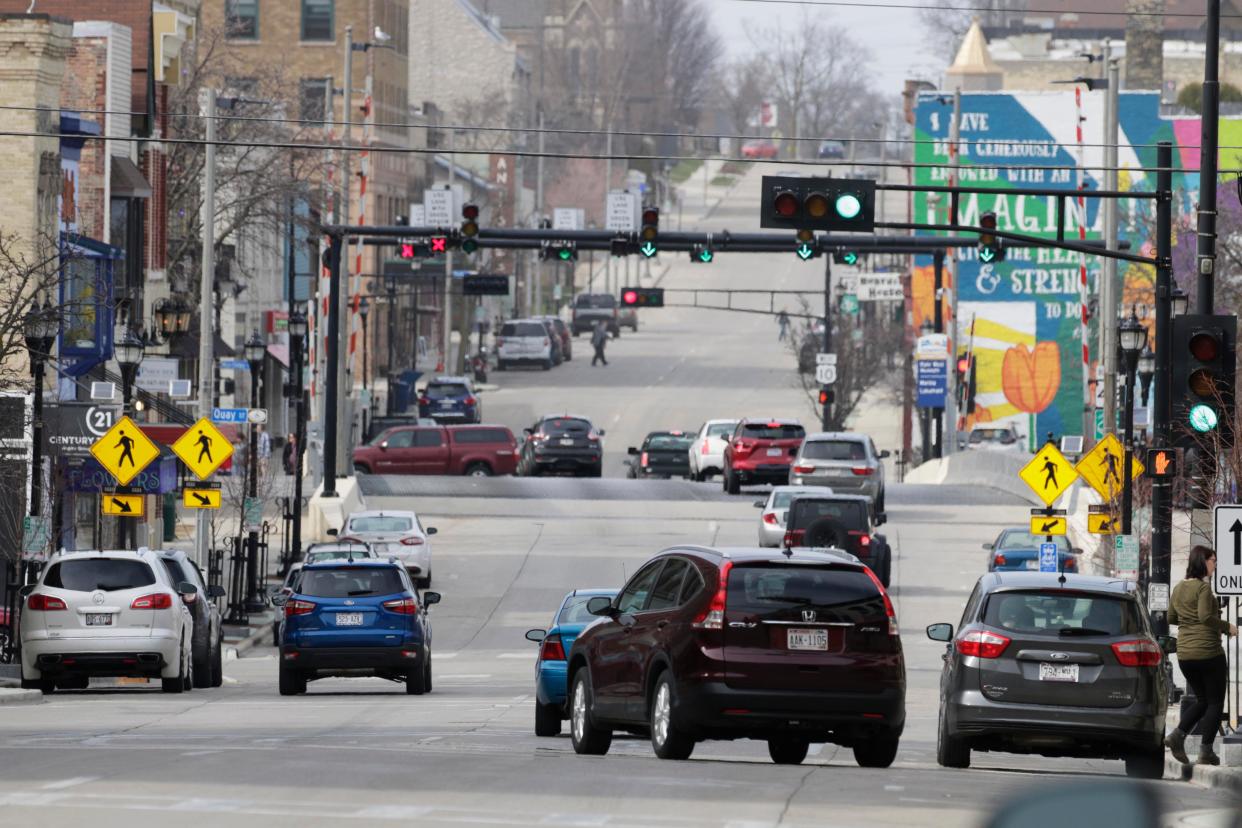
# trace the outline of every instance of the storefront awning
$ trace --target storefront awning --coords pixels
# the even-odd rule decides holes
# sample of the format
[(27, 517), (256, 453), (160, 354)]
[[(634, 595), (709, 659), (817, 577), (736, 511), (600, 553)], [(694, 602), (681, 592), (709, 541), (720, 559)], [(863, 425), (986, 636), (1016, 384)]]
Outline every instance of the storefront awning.
[(111, 193), (113, 197), (151, 198), (152, 194), (152, 188), (138, 167), (128, 158), (117, 156), (111, 156)]

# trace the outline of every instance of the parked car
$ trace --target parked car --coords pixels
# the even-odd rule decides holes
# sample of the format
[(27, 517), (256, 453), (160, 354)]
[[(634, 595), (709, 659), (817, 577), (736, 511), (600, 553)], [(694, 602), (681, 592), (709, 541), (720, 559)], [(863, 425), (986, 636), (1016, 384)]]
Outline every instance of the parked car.
[(626, 461), (628, 468), (627, 476), (631, 479), (652, 478), (690, 477), (689, 454), (693, 438), (682, 430), (652, 432), (647, 435), (640, 447), (629, 447), (628, 452), (630, 456)]
[(338, 533), (340, 543), (365, 542), (379, 559), (394, 558), (406, 568), (421, 588), (430, 587), (432, 579), (432, 552), (430, 538), (438, 532), (434, 527), (423, 527), (417, 513), (410, 511), (375, 510), (355, 512), (349, 515), (342, 530)]
[(193, 615), (193, 632), (191, 642), (193, 666), (193, 683), (195, 688), (220, 687), (223, 683), (222, 657), (223, 643), (222, 618), (214, 599), (226, 596), (223, 586), (215, 584), (208, 585), (198, 566), (183, 550), (160, 550), (158, 554), (173, 584), (188, 582), (197, 589), (194, 593), (184, 595), (180, 598)]
[(892, 551), (885, 536), (874, 531), (887, 520), (883, 512), (873, 512), (868, 497), (857, 495), (835, 493), (831, 495), (795, 494), (789, 506), (784, 545), (788, 548), (808, 547), (815, 548), (825, 547), (839, 549), (851, 554), (874, 571), (883, 585), (890, 585)]
[(535, 732), (538, 737), (559, 736), (566, 715), (565, 704), (567, 696), (566, 676), (567, 672), (566, 656), (578, 634), (597, 618), (586, 610), (586, 605), (591, 598), (602, 596), (610, 600), (616, 596), (616, 589), (579, 589), (571, 592), (563, 599), (550, 628), (528, 630), (526, 639), (541, 644), (536, 661), (536, 709)]
[(767, 498), (755, 501), (754, 506), (761, 509), (758, 531), (758, 542), (760, 547), (770, 548), (782, 546), (785, 536), (789, 505), (795, 497), (802, 495), (810, 496), (817, 495), (829, 496), (833, 494), (832, 489), (825, 487), (816, 487), (787, 485), (773, 487)]
[(589, 598), (587, 610), (604, 619), (583, 629), (569, 652), (568, 679), (572, 745), (579, 754), (606, 754), (615, 729), (649, 733), (655, 754), (662, 759), (686, 759), (702, 739), (766, 739), (771, 758), (779, 764), (798, 764), (806, 757), (810, 743), (828, 742), (852, 748), (857, 763), (867, 767), (887, 767), (894, 761), (905, 722), (905, 667), (894, 607), (872, 571), (845, 556), (828, 552), (678, 547), (663, 551), (638, 569), (615, 599)]
[(621, 305), (618, 311), (618, 327), (628, 327), (632, 332), (637, 333), (638, 329), (638, 316), (637, 307)]
[(743, 419), (738, 422), (724, 450), (723, 489), (730, 494), (738, 494), (741, 486), (759, 483), (784, 484), (789, 483), (789, 467), (805, 436), (805, 429), (796, 420), (782, 419), (761, 420), (755, 419)]
[(843, 142), (836, 140), (826, 140), (820, 142), (817, 152), (817, 157), (821, 159), (844, 159), (846, 156), (846, 148)]
[(176, 693), (193, 688), (192, 644), (194, 620), (184, 598), (198, 593), (191, 582), (175, 582), (157, 552), (137, 550), (63, 552), (53, 557), (44, 568), (36, 584), (22, 589), (25, 599), (21, 619), (21, 686), (50, 694), (56, 689), (85, 689), (91, 677), (121, 677), (160, 678), (163, 692)]
[(1133, 582), (1085, 575), (1024, 572), (994, 572), (981, 576), (967, 602), (958, 630), (946, 622), (927, 627), (929, 639), (946, 643), (940, 686), (937, 761), (944, 767), (967, 768), (974, 750), (1124, 760), (1128, 776), (1159, 778), (1164, 774), (1164, 739), (1169, 690), (1164, 658), (1174, 639), (1156, 640), (1146, 608)]
[(1024, 451), (1026, 447), (1023, 439), (1013, 424), (988, 424), (972, 426), (966, 444), (967, 450)]
[(756, 139), (744, 143), (741, 150), (743, 158), (762, 159), (773, 159), (777, 158), (779, 153), (777, 145), (773, 141), (766, 139)]
[(333, 561), (305, 566), (295, 593), (274, 599), (283, 607), (285, 617), (279, 647), (279, 691), (282, 696), (306, 693), (308, 681), (331, 676), (370, 675), (405, 683), (407, 694), (420, 695), (432, 689), (432, 639), (428, 608), (442, 599), (438, 592), (425, 591), (420, 597), (405, 568), (394, 562), (369, 560), (349, 562)]
[(572, 311), (571, 329), (574, 336), (593, 330), (599, 321), (605, 321), (611, 334), (616, 338), (620, 333), (618, 302), (616, 298), (609, 294), (598, 293), (596, 294), (579, 294), (575, 299)]
[(464, 426), (411, 426), (395, 427), (385, 431), (367, 445), (354, 448), (352, 456), (354, 471), (361, 474), (464, 475), (479, 477), (513, 474), (516, 470), (518, 447), (516, 438), (508, 427), (497, 425), (468, 425)]
[(419, 418), (431, 418), (435, 423), (482, 423), (481, 401), (471, 379), (464, 376), (440, 376), (429, 381), (418, 399)]
[[(995, 541), (983, 544), (984, 550), (988, 551), (988, 571), (1039, 571), (1040, 565), (1039, 547), (1047, 538), (1042, 535), (1032, 535), (1026, 527), (1014, 527), (1002, 530)], [(1058, 565), (1061, 572), (1078, 572), (1078, 555), (1082, 551), (1071, 547), (1066, 536), (1052, 536), (1058, 551)]]
[(885, 475), (882, 461), (890, 452), (878, 450), (868, 435), (850, 432), (825, 432), (807, 435), (790, 468), (789, 483), (796, 485), (812, 485), (829, 486), (836, 492), (854, 492), (870, 497), (876, 511), (882, 512), (885, 508)]
[(723, 457), (728, 437), (737, 426), (738, 421), (734, 419), (716, 419), (706, 421), (697, 432), (689, 459), (693, 480), (702, 481), (714, 474), (721, 474), (723, 467)]
[(550, 323), (552, 327), (557, 335), (563, 357), (563, 361), (572, 361), (572, 345), (573, 337), (567, 324), (558, 316), (544, 316), (539, 318), (543, 321)]
[(504, 371), (513, 366), (524, 364), (538, 365), (545, 370), (551, 370), (554, 355), (551, 337), (542, 321), (531, 319), (505, 321), (495, 341), (498, 371)]
[(601, 477), (604, 430), (595, 428), (587, 418), (569, 414), (559, 415), (548, 415), (538, 420), (529, 428), (524, 430), (525, 439), (521, 446), (517, 473), (524, 476), (538, 476), (546, 472), (572, 472), (576, 476)]

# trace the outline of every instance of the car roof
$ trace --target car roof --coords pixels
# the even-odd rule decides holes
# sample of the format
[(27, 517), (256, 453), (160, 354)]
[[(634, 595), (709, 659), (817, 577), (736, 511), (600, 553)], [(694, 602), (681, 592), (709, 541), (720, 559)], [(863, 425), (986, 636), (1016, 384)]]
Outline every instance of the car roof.
[(707, 426), (717, 424), (731, 423), (735, 424), (739, 422), (739, 419), (733, 418), (725, 418), (723, 419), (710, 419), (705, 421), (702, 425)]
[(1031, 589), (1061, 589), (1107, 593), (1123, 597), (1136, 594), (1134, 582), (1122, 579), (1072, 573), (1033, 572), (1023, 571), (999, 571), (988, 573), (980, 578), (980, 582), (985, 592)]
[(830, 494), (812, 493), (804, 497), (795, 497), (795, 501), (804, 499), (811, 500), (848, 501), (870, 503), (872, 499), (867, 496), (854, 494), (838, 493), (834, 491)]
[(768, 562), (813, 564), (834, 563), (856, 564), (861, 567), (861, 562), (853, 555), (842, 550), (823, 548), (797, 547), (791, 550), (762, 547), (712, 547), (692, 545), (683, 545), (662, 550), (660, 554), (691, 553), (742, 563)]
[(648, 432), (645, 438), (650, 438), (656, 436), (671, 436), (686, 437), (691, 436), (693, 432), (677, 429), (667, 429), (665, 430), (659, 430)]
[(539, 418), (539, 422), (552, 419), (573, 419), (582, 420), (587, 422), (591, 422), (589, 417), (582, 415), (567, 413), (553, 413), (549, 414), (545, 414)]
[(740, 423), (776, 423), (782, 425), (792, 425), (801, 426), (800, 420), (790, 418), (786, 418), (772, 417), (768, 418), (758, 417), (746, 417), (736, 421)]
[(465, 376), (447, 375), (435, 376), (430, 382), (437, 383), (452, 383), (469, 384), (470, 382), (469, 378)]
[(142, 547), (136, 550), (119, 549), (89, 550), (61, 550), (53, 554), (49, 561), (51, 563), (76, 559), (105, 557), (114, 558), (133, 557), (145, 560), (151, 557), (158, 557), (159, 552), (146, 547)]
[(771, 488), (771, 494), (787, 492), (802, 493), (809, 495), (820, 495), (831, 496), (836, 494), (830, 487), (820, 486), (778, 485)]
[(408, 510), (364, 510), (352, 512), (347, 517), (347, 521), (357, 517), (417, 517), (416, 511)]
[(808, 433), (805, 438), (807, 442), (834, 440), (844, 440), (860, 442), (865, 442), (870, 439), (869, 435), (857, 432), (817, 432), (815, 433)]
[(304, 565), (303, 570), (316, 570), (357, 567), (394, 568), (400, 568), (401, 564), (395, 560), (384, 558), (367, 558), (352, 561), (346, 560), (337, 560), (318, 562)]

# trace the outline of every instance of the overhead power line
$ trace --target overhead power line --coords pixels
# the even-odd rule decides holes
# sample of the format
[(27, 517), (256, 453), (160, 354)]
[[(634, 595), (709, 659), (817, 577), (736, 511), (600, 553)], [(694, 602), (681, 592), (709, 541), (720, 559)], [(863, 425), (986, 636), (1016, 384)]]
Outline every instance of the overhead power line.
[[(926, 4), (889, 2), (865, 2), (865, 0), (731, 0), (731, 2), (758, 4), (839, 7), (885, 10), (920, 10), (933, 7)], [(1112, 16), (1117, 17), (1204, 18), (1208, 15), (1204, 12), (1173, 13), (1158, 11), (1122, 11), (1096, 10), (1088, 8), (1076, 9), (1035, 9), (1022, 9), (1024, 16), (1046, 14), (1059, 16), (1065, 14)], [(966, 5), (935, 6), (942, 11), (979, 12), (1004, 12), (1005, 10), (988, 6)], [(1223, 13), (1221, 18), (1242, 18), (1239, 14)]]

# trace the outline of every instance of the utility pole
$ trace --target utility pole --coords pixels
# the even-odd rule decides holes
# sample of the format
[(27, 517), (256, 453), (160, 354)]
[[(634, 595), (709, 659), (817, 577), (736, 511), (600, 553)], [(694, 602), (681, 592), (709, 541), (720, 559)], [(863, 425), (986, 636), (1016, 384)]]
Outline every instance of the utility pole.
[[(1100, 319), (1099, 352), (1103, 378), (1103, 421), (1105, 432), (1111, 431), (1116, 425), (1117, 339), (1117, 329), (1120, 302), (1117, 281), (1117, 261), (1110, 257), (1103, 257), (1101, 265), (1101, 279), (1099, 287), (1099, 309)], [(1117, 191), (1117, 179), (1119, 127), (1119, 96), (1120, 76), (1119, 63), (1111, 57), (1109, 45), (1106, 41), (1102, 49), (1107, 78), (1104, 137), (1104, 190)], [(1103, 199), (1103, 227), (1104, 239), (1108, 249), (1115, 250), (1118, 244), (1118, 203), (1116, 199)]]
[[(605, 182), (604, 191), (606, 206), (606, 214), (609, 196), (611, 192), (612, 172), (612, 156), (613, 138), (610, 125), (606, 137), (606, 147)], [(612, 286), (613, 271), (612, 266), (612, 256), (610, 252), (605, 261), (605, 269), (604, 292), (615, 295)]]
[[(544, 130), (545, 118), (542, 101), (540, 101), (537, 121), (539, 130), (537, 139), (538, 153), (537, 161), (536, 208), (538, 219), (541, 223), (545, 213), (544, 200), (544, 166), (545, 134)], [(535, 275), (535, 292), (536, 314), (544, 314), (543, 289), (543, 267), (542, 260), (537, 259)]]
[(1198, 252), (1196, 312), (1200, 314), (1212, 314), (1214, 309), (1214, 286), (1216, 251), (1217, 196), (1219, 96), (1219, 56), (1221, 0), (1207, 0), (1205, 73), (1202, 88), (1202, 103), (1200, 157), (1200, 187), (1197, 231), (1198, 237)]
[[(348, 24), (345, 28), (342, 102), (342, 168), (340, 225), (351, 224), (350, 207), (352, 183), (351, 154), (352, 80), (353, 26)], [(340, 334), (340, 321), (349, 319), (349, 300), (350, 246), (348, 237), (342, 237), (341, 270), (340, 276), (344, 289), (338, 290), (335, 310), (338, 320), (338, 328), (336, 336)], [(337, 389), (341, 391), (335, 398), (337, 408), (335, 420), (337, 424), (345, 422), (350, 394), (348, 377), (347, 360), (339, 358), (335, 364)], [(334, 460), (334, 467), (346, 468), (345, 441), (335, 440), (334, 445), (338, 455)]]
[[(452, 318), (453, 253), (450, 248), (445, 255), (445, 276), (444, 299), (443, 334), (442, 346), (444, 370), (448, 373), (453, 373), (451, 351), (451, 334), (453, 329)], [(455, 129), (449, 129), (449, 181), (448, 185), (450, 208), (450, 219), (456, 205), (453, 189), (455, 184)]]
[[(954, 89), (952, 118), (950, 128), (949, 186), (956, 186), (960, 158), (961, 92), (960, 86)], [(957, 446), (957, 427), (958, 413), (956, 395), (952, 393), (946, 395), (946, 406), (944, 410), (945, 434), (947, 438), (947, 447), (943, 439), (937, 440), (937, 445), (941, 450), (936, 456), (955, 453)], [(951, 281), (948, 296), (952, 297), (950, 320), (953, 327), (949, 337), (949, 359), (954, 360), (956, 356), (957, 337), (956, 314), (956, 286), (959, 281), (959, 269), (958, 258), (954, 255)], [(936, 312), (941, 315), (945, 293), (942, 285), (937, 291), (935, 297)], [(952, 215), (949, 224), (958, 225), (958, 215)], [(943, 322), (937, 326), (937, 332), (944, 332)]]
[[(1154, 400), (1152, 416), (1154, 445), (1165, 447), (1171, 445), (1171, 327), (1172, 265), (1171, 258), (1172, 236), (1172, 171), (1173, 155), (1171, 142), (1163, 141), (1157, 145), (1156, 260), (1156, 351), (1154, 383)], [(1157, 477), (1152, 482), (1151, 576), (1148, 589), (1162, 585), (1167, 594), (1170, 583), (1171, 561), (1172, 495), (1169, 479)], [(1167, 613), (1157, 609), (1151, 613), (1156, 634), (1168, 634)], [(1204, 181), (1215, 181), (1204, 177)]]
[[(937, 249), (933, 254), (934, 282), (934, 295), (935, 299), (933, 324), (934, 332), (939, 334), (944, 332), (943, 307), (941, 299), (943, 288), (943, 276), (946, 253), (944, 249)], [(944, 442), (943, 437), (944, 431), (945, 409), (934, 409), (932, 413), (935, 419), (933, 446), (933, 456), (937, 459), (944, 457)], [(949, 402), (951, 395), (946, 395), (946, 409)], [(954, 355), (950, 354), (949, 359), (955, 363)], [(966, 384), (969, 389), (968, 374)]]
[[(198, 411), (200, 418), (211, 418), (214, 377), (214, 319), (213, 290), (215, 265), (214, 256), (214, 242), (216, 127), (216, 94), (214, 89), (208, 88), (202, 92), (202, 104), (206, 112), (205, 129), (203, 196), (200, 218), (201, 228), (201, 267), (199, 317), (199, 334)], [(206, 566), (209, 555), (210, 525), (207, 510), (196, 510), (195, 557), (199, 566)]]

